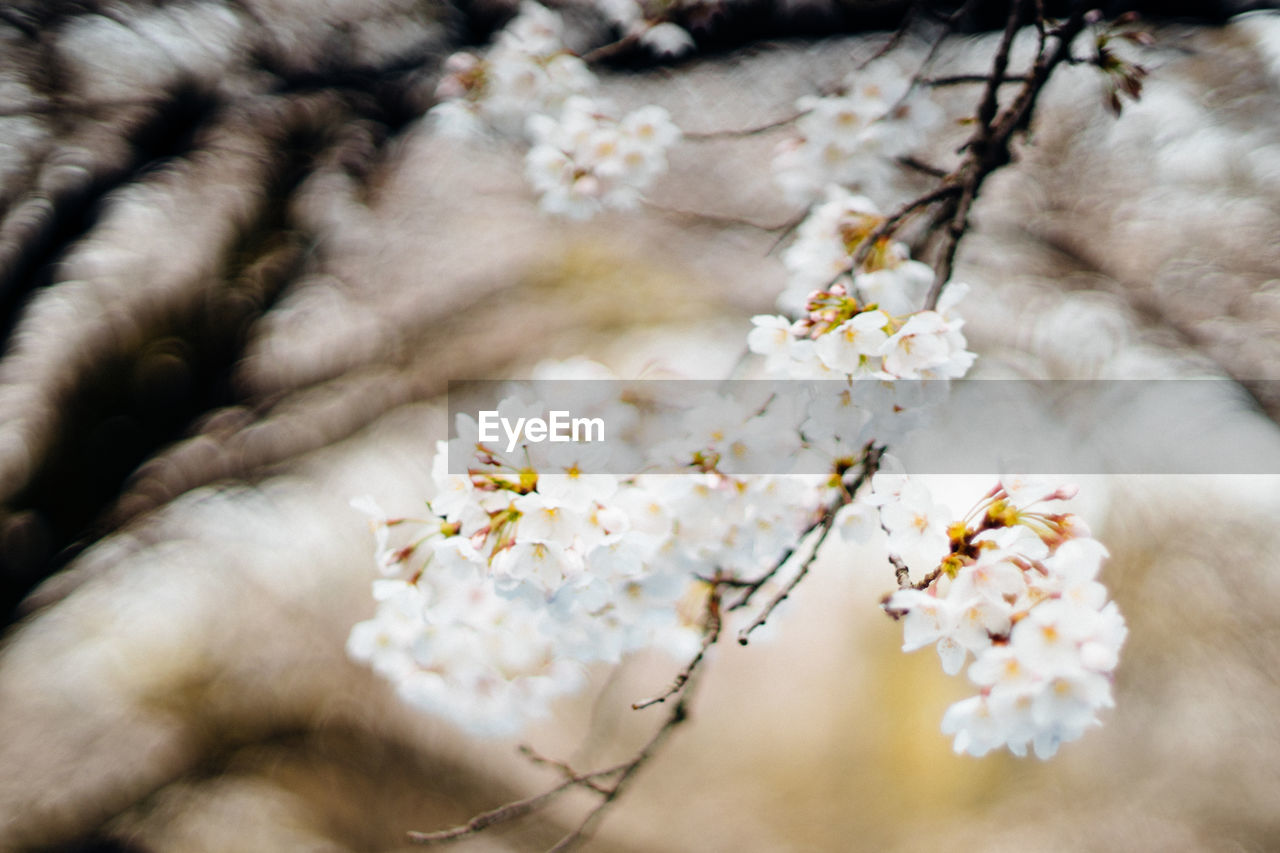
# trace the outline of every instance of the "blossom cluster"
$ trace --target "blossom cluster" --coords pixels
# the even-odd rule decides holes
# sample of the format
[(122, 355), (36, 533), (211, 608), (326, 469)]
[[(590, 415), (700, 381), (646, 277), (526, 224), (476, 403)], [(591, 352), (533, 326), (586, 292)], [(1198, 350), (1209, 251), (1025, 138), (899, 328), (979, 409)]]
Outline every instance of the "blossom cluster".
[[(830, 187), (827, 202), (815, 208), (798, 229), (796, 241), (783, 256), (792, 284), (779, 300), (784, 308), (794, 303), (797, 292), (806, 292), (798, 320), (778, 315), (757, 315), (747, 341), (751, 351), (766, 357), (766, 371), (773, 376), (795, 378), (947, 379), (963, 377), (975, 358), (967, 348), (961, 328), (964, 321), (950, 311), (968, 290), (963, 283), (949, 283), (935, 310), (919, 310), (934, 276), (931, 267), (910, 259), (906, 246), (873, 236), (884, 219), (869, 200), (838, 187)], [(857, 255), (865, 256), (855, 270)]]
[[(650, 105), (621, 116), (609, 101), (588, 96), (598, 82), (583, 60), (564, 48), (564, 25), (559, 15), (530, 0), (523, 0), (519, 13), (499, 34), (485, 57), (465, 52), (452, 55), (445, 63), (447, 73), (436, 90), (442, 100), (428, 112), (443, 134), (471, 137), (491, 128), (527, 137), (532, 145), (526, 157), (526, 173), (547, 212), (584, 220), (607, 208), (625, 209), (635, 206), (652, 181), (667, 169), (666, 151), (682, 136), (665, 109)], [(664, 53), (680, 53), (679, 34), (688, 35), (674, 24), (654, 24), (632, 16), (633, 9), (619, 7), (615, 14), (624, 16), (643, 42)]]
[(517, 132), (526, 116), (557, 111), (571, 96), (584, 94), (594, 88), (597, 81), (582, 59), (567, 51), (564, 45), (564, 25), (559, 15), (530, 0), (520, 3), (519, 12), (495, 38), (493, 46), (482, 56), (467, 52), (454, 53), (444, 63), (446, 74), (436, 88), (441, 101), (427, 113), (442, 132), (457, 136), (473, 136), (490, 127)]
[(895, 173), (893, 158), (911, 151), (941, 121), (942, 111), (890, 60), (882, 59), (848, 76), (837, 93), (823, 97), (807, 96), (795, 103), (802, 116), (797, 121), (798, 136), (784, 143), (773, 162), (775, 180), (789, 200), (806, 203), (818, 197), (826, 186), (833, 184), (854, 187), (868, 194), (879, 194)]
[(904, 652), (935, 644), (945, 672), (956, 675), (973, 655), (967, 674), (981, 692), (952, 706), (943, 717), (943, 733), (954, 734), (955, 751), (980, 756), (1003, 745), (1022, 756), (1030, 745), (1041, 759), (1054, 755), (1060, 743), (1078, 739), (1087, 727), (1098, 724), (1097, 710), (1112, 706), (1112, 674), (1127, 632), (1123, 618), (1096, 577), (1107, 552), (1078, 517), (1057, 508), (1075, 494), (1075, 489), (1041, 481), (1005, 479), (961, 521), (951, 522), (919, 484), (897, 475), (874, 478), (870, 503), (877, 504), (891, 553), (911, 552), (917, 560), (937, 561), (920, 585), (897, 590), (886, 600), (885, 608), (904, 622)]
[[(710, 566), (723, 577), (752, 578), (787, 551), (816, 518), (829, 492), (822, 477), (728, 475), (734, 442), (752, 431), (753, 411), (729, 418), (720, 406), (717, 428), (695, 418), (691, 429), (707, 429), (706, 438), (690, 456), (669, 460), (682, 474), (658, 473), (621, 477), (593, 472), (603, 467), (590, 444), (522, 444), (511, 449), (480, 440), (477, 423), (465, 414), (458, 417), (458, 437), (438, 445), (432, 469), (436, 492), (423, 519), (389, 519), (367, 499), (359, 505), (374, 518), (379, 566), (387, 577), (374, 581), (375, 616), (352, 629), (347, 651), (393, 681), (404, 699), (476, 732), (510, 732), (546, 712), (551, 700), (582, 685), (582, 666), (597, 661), (614, 661), (639, 648), (656, 648), (680, 655), (696, 649)], [(498, 406), (502, 417), (543, 412), (540, 408), (513, 396)], [(449, 459), (467, 458), (466, 472), (450, 472)], [(714, 435), (724, 440), (722, 466)]]
[[(686, 29), (668, 20), (660, 20), (645, 6), (652, 5), (669, 14), (678, 3), (673, 4), (668, 0), (655, 4), (647, 4), (631, 0), (596, 0), (595, 5), (604, 16), (619, 29), (624, 39), (634, 39), (652, 55), (671, 58), (682, 56), (695, 47), (694, 39)], [(704, 0), (693, 0), (693, 4), (711, 5)]]
[(587, 219), (605, 208), (633, 208), (639, 201), (643, 190), (667, 168), (666, 152), (682, 135), (663, 108), (648, 105), (616, 119), (607, 104), (579, 97), (569, 99), (558, 119), (543, 115), (530, 116), (527, 127), (534, 143), (526, 158), (527, 177), (541, 196), (541, 205), (546, 211), (577, 219)]
[[(1001, 746), (1046, 757), (1096, 723), (1098, 710), (1111, 704), (1111, 677), (1127, 629), (1097, 576), (1106, 551), (1076, 516), (1058, 510), (1072, 489), (1006, 478), (959, 522), (884, 452), (885, 443), (922, 413), (935, 389), (965, 374), (974, 361), (954, 308), (968, 288), (954, 281), (933, 293), (935, 273), (892, 237), (894, 226), (863, 193), (880, 194), (898, 156), (908, 153), (938, 121), (940, 111), (891, 61), (879, 60), (855, 73), (834, 94), (800, 99), (795, 138), (774, 159), (775, 179), (790, 199), (811, 208), (782, 258), (789, 281), (777, 304), (784, 315), (757, 315), (746, 342), (772, 378), (841, 380), (745, 401), (714, 393), (684, 408), (609, 382), (605, 395), (587, 402), (628, 438), (620, 444), (493, 442), (468, 415), (458, 415), (455, 439), (438, 443), (432, 469), (435, 492), (418, 518), (390, 518), (369, 498), (355, 504), (372, 518), (381, 577), (372, 584), (377, 611), (349, 635), (348, 652), (393, 682), (403, 699), (477, 733), (510, 734), (585, 683), (584, 667), (649, 647), (692, 656), (724, 589), (763, 588), (822, 524), (857, 543), (882, 538), (901, 581), (884, 606), (904, 623), (904, 651), (935, 645), (948, 675), (967, 669), (980, 693), (951, 707), (942, 720), (958, 751), (981, 755)], [(486, 53), (450, 56), (431, 116), (441, 131), (469, 135), (493, 130), (529, 142), (524, 168), (544, 211), (574, 219), (635, 206), (660, 173), (681, 133), (661, 106), (623, 112), (591, 94), (597, 81), (583, 60), (566, 49), (562, 18), (531, 0), (525, 0)], [(679, 55), (693, 46), (690, 34), (669, 21), (680, 5), (598, 0), (597, 6), (624, 36), (659, 55)], [(516, 395), (497, 405), (501, 421), (545, 420), (549, 407)], [(597, 365), (578, 360), (540, 378), (612, 379)], [(644, 408), (680, 414), (675, 422), (642, 418)]]

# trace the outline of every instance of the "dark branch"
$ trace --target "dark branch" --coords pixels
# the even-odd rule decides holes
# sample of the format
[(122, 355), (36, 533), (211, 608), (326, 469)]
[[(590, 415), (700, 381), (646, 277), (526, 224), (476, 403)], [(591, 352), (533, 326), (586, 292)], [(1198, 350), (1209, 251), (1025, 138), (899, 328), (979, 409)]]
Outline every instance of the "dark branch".
[[(985, 179), (993, 172), (1012, 161), (1012, 138), (1028, 126), (1038, 97), (1053, 71), (1069, 58), (1072, 43), (1085, 26), (1085, 7), (1080, 3), (1067, 21), (1039, 39), (1039, 50), (1032, 69), (1012, 103), (998, 114), (998, 90), (1006, 72), (1009, 50), (1022, 18), (1023, 0), (1014, 1), (977, 115), (977, 128), (963, 148), (967, 157), (949, 179), (962, 188), (957, 199), (944, 205), (935, 219), (936, 223), (946, 223), (935, 269), (935, 278), (924, 304), (926, 311), (936, 308), (942, 289), (950, 278), (959, 241), (967, 231), (971, 208)], [(1052, 52), (1046, 52), (1048, 36), (1055, 38), (1058, 42)]]
[[(921, 85), (932, 87), (941, 87), (968, 84), (988, 84), (992, 78), (988, 75), (982, 74), (959, 74), (925, 79), (921, 80)], [(1025, 83), (1029, 78), (1024, 75), (1005, 75), (998, 80), (999, 84)]]

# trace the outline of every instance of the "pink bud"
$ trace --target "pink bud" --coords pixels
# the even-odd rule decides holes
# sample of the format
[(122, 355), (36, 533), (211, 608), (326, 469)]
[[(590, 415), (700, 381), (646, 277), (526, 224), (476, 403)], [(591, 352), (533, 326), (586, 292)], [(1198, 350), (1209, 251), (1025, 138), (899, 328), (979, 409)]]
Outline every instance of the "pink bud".
[(444, 64), (445, 70), (452, 73), (464, 72), (473, 69), (478, 65), (480, 61), (476, 56), (463, 52), (453, 54), (447, 58)]
[(1061, 487), (1048, 496), (1047, 500), (1069, 500), (1075, 497), (1079, 491), (1078, 485), (1074, 484), (1069, 484)]

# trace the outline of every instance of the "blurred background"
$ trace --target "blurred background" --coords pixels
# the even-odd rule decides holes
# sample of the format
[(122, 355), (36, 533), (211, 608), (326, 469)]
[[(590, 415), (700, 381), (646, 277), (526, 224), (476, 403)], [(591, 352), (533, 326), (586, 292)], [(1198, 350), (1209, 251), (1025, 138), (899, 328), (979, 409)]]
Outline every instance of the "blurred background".
[[(726, 375), (741, 354), (749, 316), (769, 310), (786, 281), (770, 228), (797, 215), (773, 185), (768, 162), (789, 130), (682, 143), (644, 211), (568, 225), (540, 215), (513, 145), (442, 140), (423, 123), (444, 55), (484, 39), (513, 12), (503, 0), (212, 0), (179, 2), (7, 0), (0, 8), (0, 593), (7, 627), (0, 648), (0, 849), (77, 851), (373, 851), (405, 849), (405, 830), (441, 828), (556, 781), (515, 754), (516, 741), (478, 741), (399, 704), (386, 684), (343, 654), (349, 626), (371, 614), (372, 535), (348, 499), (371, 493), (393, 514), (413, 511), (429, 493), (429, 458), (445, 427), (443, 395), (448, 380), (526, 373), (538, 360), (585, 354), (628, 374), (657, 361), (707, 379)], [(765, 639), (715, 650), (693, 717), (604, 823), (590, 849), (626, 851), (927, 850), (1280, 850), (1280, 481), (1270, 476), (1087, 478), (1082, 510), (1113, 553), (1104, 577), (1131, 625), (1112, 712), (1053, 760), (955, 757), (938, 721), (967, 685), (943, 676), (932, 653), (900, 654), (901, 629), (876, 609), (893, 576), (875, 557), (833, 544)], [(1140, 57), (1151, 73), (1144, 99), (1112, 117), (1096, 70), (1065, 68), (1048, 90), (1029, 146), (985, 188), (957, 273), (975, 288), (962, 311), (981, 375), (1052, 378), (1221, 377), (1254, 401), (1216, 414), (1274, 433), (1280, 402), (1271, 391), (1280, 349), (1280, 15), (1249, 3), (1145, 3), (1157, 43)], [(625, 107), (657, 102), (689, 133), (751, 128), (790, 114), (796, 98), (825, 90), (882, 46), (908, 2), (759, 2), (704, 7), (697, 56), (661, 69), (625, 53), (601, 73), (606, 94)], [(626, 757), (662, 715), (627, 708), (667, 683), (679, 664), (654, 656), (595, 673), (591, 690), (521, 740), (586, 768)], [(591, 802), (571, 796), (553, 810), (459, 845), (462, 850), (544, 850)], [(976, 3), (938, 55), (937, 74), (979, 72), (988, 65), (999, 4)], [(604, 24), (587, 8), (561, 3), (578, 39), (600, 41)], [(935, 96), (953, 118), (969, 114), (977, 91), (957, 86)], [(957, 126), (921, 156), (944, 163), (965, 130)], [(909, 35), (897, 54), (909, 68), (928, 44)], [(973, 497), (988, 484), (946, 480), (941, 490)], [(928, 185), (903, 173), (902, 199)]]

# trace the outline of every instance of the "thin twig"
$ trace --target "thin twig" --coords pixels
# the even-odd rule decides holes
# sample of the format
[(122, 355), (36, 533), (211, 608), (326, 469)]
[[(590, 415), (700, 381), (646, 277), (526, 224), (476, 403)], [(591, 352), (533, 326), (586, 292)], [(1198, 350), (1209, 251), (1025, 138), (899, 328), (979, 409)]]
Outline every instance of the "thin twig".
[(824, 516), (811, 551), (801, 563), (796, 573), (774, 596), (749, 625), (740, 630), (738, 637), (739, 644), (748, 645), (750, 634), (765, 624), (776, 608), (790, 596), (807, 575), (819, 552), (823, 543), (833, 527), (836, 513), (832, 512)]
[[(823, 514), (816, 528), (819, 532), (812, 544), (810, 551), (801, 563), (793, 577), (774, 596), (750, 624), (739, 632), (738, 643), (747, 646), (750, 634), (765, 624), (775, 609), (790, 596), (807, 575), (818, 555), (825, 540), (833, 528), (839, 509), (852, 500), (860, 489), (877, 471), (884, 448), (869, 443), (864, 450), (861, 467), (857, 476), (829, 505)], [(775, 566), (774, 573), (785, 563), (785, 558)]]
[(772, 234), (780, 232), (784, 234), (790, 229), (794, 227), (792, 219), (775, 225), (766, 225), (749, 220), (731, 216), (668, 207), (645, 201), (645, 206), (654, 211), (665, 215), (699, 221), (726, 227), (745, 227)]
[[(957, 74), (920, 80), (921, 85), (932, 87), (941, 87), (970, 84), (988, 84), (992, 78), (987, 74)], [(1010, 75), (1006, 74), (998, 80), (1000, 84), (1026, 83), (1029, 78), (1025, 75)]]
[(745, 589), (743, 595), (726, 609), (731, 612), (745, 608), (760, 589), (777, 575), (780, 570), (788, 563), (811, 533), (823, 525), (851, 500), (864, 483), (878, 470), (879, 460), (885, 449), (875, 447), (873, 442), (868, 442), (863, 449), (858, 476), (847, 486), (842, 485), (837, 494), (818, 517), (797, 535), (794, 543), (782, 552), (769, 569), (755, 579), (745, 582), (736, 582), (731, 585)]
[(986, 87), (977, 114), (978, 138), (984, 140), (989, 137), (991, 124), (997, 114), (999, 86), (1005, 75), (1013, 42), (1020, 27), (1022, 16), (1022, 10), (1025, 0), (1012, 0), (1009, 15), (986, 82)]
[(897, 554), (889, 553), (888, 559), (895, 569), (895, 578), (898, 585), (899, 589), (906, 589), (912, 587), (910, 576), (910, 570), (906, 563)]
[(550, 849), (547, 853), (565, 853), (586, 839), (603, 814), (616, 800), (639, 769), (650, 760), (676, 727), (688, 719), (688, 706), (692, 696), (697, 676), (691, 676), (663, 724), (630, 762), (623, 766), (615, 783), (575, 829), (566, 835)]
[[(653, 756), (675, 728), (687, 719), (697, 673), (691, 671), (677, 699), (660, 727), (630, 760), (598, 771), (574, 775), (572, 768), (566, 763), (543, 757), (527, 747), (520, 750), (533, 762), (554, 767), (572, 774), (558, 785), (542, 793), (511, 802), (477, 815), (466, 823), (452, 828), (433, 832), (413, 831), (407, 834), (409, 842), (423, 845), (455, 841), (475, 835), (492, 827), (521, 818), (550, 804), (556, 797), (574, 788), (585, 788), (600, 795), (600, 801), (583, 819), (576, 828), (566, 835), (551, 849), (552, 853), (564, 853), (586, 838), (592, 827), (623, 791), (629, 781)], [(611, 785), (600, 785), (597, 781), (617, 777)]]
[(939, 179), (946, 178), (949, 173), (945, 170), (929, 164), (913, 156), (901, 156), (895, 159), (900, 165), (929, 176)]
[(767, 256), (773, 254), (781, 245), (807, 218), (809, 213), (808, 208), (806, 210), (788, 222), (787, 227), (781, 230), (778, 236), (765, 254)]
[[(531, 746), (522, 744), (518, 748), (519, 753), (535, 765), (554, 768), (559, 770), (566, 780), (575, 778), (581, 775), (570, 765), (566, 762), (544, 756), (534, 750)], [(598, 783), (588, 780), (581, 784), (601, 794), (605, 793), (607, 789)]]
[(613, 42), (595, 48), (579, 56), (585, 64), (592, 65), (627, 52), (639, 42), (640, 33), (631, 33)]
[(872, 63), (886, 55), (898, 46), (909, 30), (924, 4), (924, 0), (916, 0), (910, 6), (905, 14), (902, 22), (886, 42), (868, 58), (857, 65), (858, 72), (864, 70)]
[(409, 831), (408, 838), (410, 842), (418, 844), (431, 844), (455, 840), (480, 832), (493, 826), (523, 817), (543, 807), (559, 795), (572, 788), (584, 786), (586, 782), (623, 773), (629, 765), (624, 763), (610, 768), (573, 777), (542, 793), (505, 804), (489, 811), (478, 814), (465, 824), (448, 829), (432, 832)]
[(849, 500), (842, 492), (833, 500), (832, 505), (827, 507), (822, 514), (799, 533), (794, 544), (785, 549), (770, 568), (760, 576), (751, 581), (739, 581), (734, 584), (745, 590), (742, 596), (726, 609), (730, 612), (745, 608), (757, 592), (780, 571), (796, 552), (806, 537), (823, 524), (828, 515), (837, 510)]
[(703, 638), (698, 651), (685, 667), (680, 671), (666, 691), (653, 697), (632, 704), (632, 710), (640, 710), (664, 702), (681, 691), (688, 683), (694, 673), (705, 658), (708, 651), (719, 639), (722, 626), (720, 603), (721, 592), (717, 581), (712, 582), (716, 584), (708, 594), (703, 631)]
[(689, 141), (705, 141), (726, 138), (739, 138), (762, 134), (781, 128), (793, 123), (811, 111), (803, 110), (759, 126), (739, 129), (727, 129), (708, 131), (687, 131), (683, 133), (682, 138)]
[(903, 221), (917, 211), (960, 192), (963, 187), (950, 183), (943, 183), (942, 185), (902, 205), (892, 214), (883, 220), (859, 245), (852, 258), (852, 269), (856, 271), (863, 263), (879, 241), (888, 236), (901, 225)]
[(923, 80), (925, 71), (930, 67), (947, 39), (954, 33), (959, 22), (964, 14), (968, 12), (978, 0), (966, 0), (963, 4), (943, 20), (943, 27), (935, 38), (925, 56), (911, 78), (907, 91), (903, 94), (895, 108), (903, 103)]
[(924, 590), (940, 577), (943, 571), (942, 565), (927, 574), (919, 581), (912, 586), (918, 590)]

